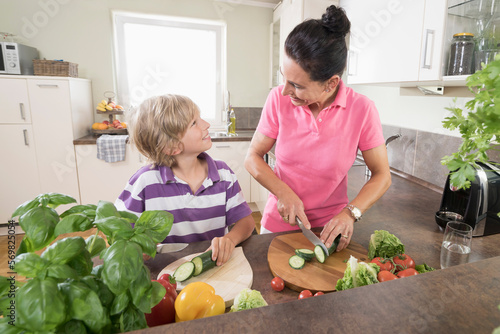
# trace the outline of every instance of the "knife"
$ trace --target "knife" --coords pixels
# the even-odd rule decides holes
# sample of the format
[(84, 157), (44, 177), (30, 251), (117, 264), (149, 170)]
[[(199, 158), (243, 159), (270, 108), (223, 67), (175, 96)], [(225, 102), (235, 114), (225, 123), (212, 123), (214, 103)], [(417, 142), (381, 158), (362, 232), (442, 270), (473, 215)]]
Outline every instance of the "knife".
[(165, 253), (176, 252), (181, 250), (188, 246), (188, 243), (167, 243), (165, 244), (158, 244), (157, 247), (157, 253)]
[(316, 246), (317, 245), (318, 245), (322, 248), (326, 255), (330, 254), (329, 253), (327, 248), (323, 242), (317, 237), (315, 233), (305, 227), (300, 219), (296, 216), (295, 218), (298, 225), (307, 239)]

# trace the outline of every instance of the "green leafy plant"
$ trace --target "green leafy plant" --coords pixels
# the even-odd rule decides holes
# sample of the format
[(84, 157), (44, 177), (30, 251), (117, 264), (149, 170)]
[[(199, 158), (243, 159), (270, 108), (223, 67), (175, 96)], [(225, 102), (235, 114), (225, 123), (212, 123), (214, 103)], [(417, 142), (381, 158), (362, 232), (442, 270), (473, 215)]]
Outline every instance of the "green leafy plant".
[(466, 110), (456, 107), (446, 109), (454, 114), (443, 121), (443, 127), (452, 130), (459, 129), (463, 141), (457, 152), (443, 158), (441, 162), (451, 171), (450, 178), (451, 185), (460, 189), (469, 187), (474, 179), (476, 162), (485, 162), (489, 161), (487, 151), (493, 149), (494, 143), (500, 139), (500, 55), (497, 55), (494, 61), (490, 63), (481, 70), (470, 76), (467, 80), (467, 85), (470, 91), (474, 94), (474, 98), (465, 104)]
[[(11, 217), (17, 217), (25, 235), (14, 258), (13, 251), (9, 250), (9, 268), (28, 279), (24, 282), (13, 282), (12, 278), (0, 277), (0, 325), (0, 333), (114, 333), (130, 331), (147, 327), (144, 313), (150, 313), (152, 307), (159, 303), (166, 291), (160, 283), (151, 281), (150, 273), (143, 261), (143, 253), (155, 257), (157, 243), (165, 239), (172, 226), (174, 216), (164, 211), (145, 211), (139, 218), (127, 212), (118, 211), (112, 203), (101, 201), (96, 205), (75, 205), (60, 215), (54, 210), (58, 205), (76, 203), (72, 197), (55, 193), (41, 194), (31, 201), (25, 202), (16, 209)], [(88, 230), (97, 227), (96, 233), (85, 240), (81, 237), (67, 237), (52, 243), (59, 234)], [(104, 264), (95, 266), (92, 260), (93, 256), (99, 256)], [(98, 235), (100, 230), (106, 237), (109, 248), (105, 240)], [(40, 255), (33, 253), (47, 247)]]

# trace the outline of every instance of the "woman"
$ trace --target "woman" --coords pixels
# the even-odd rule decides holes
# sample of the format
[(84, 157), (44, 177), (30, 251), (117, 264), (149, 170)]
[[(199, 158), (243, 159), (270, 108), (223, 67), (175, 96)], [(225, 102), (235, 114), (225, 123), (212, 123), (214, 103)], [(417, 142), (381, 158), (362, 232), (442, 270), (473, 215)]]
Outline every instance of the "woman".
[[(285, 84), (275, 88), (269, 94), (256, 132), (252, 140), (244, 165), (255, 179), (271, 192), (263, 214), (261, 232), (276, 232), (296, 229), (295, 216), (299, 217), (307, 228), (324, 226), (320, 238), (329, 248), (338, 234), (343, 235), (336, 251), (344, 249), (351, 240), (354, 222), (382, 196), (391, 184), (391, 179), (386, 150), (379, 116), (373, 102), (344, 85), (340, 77), (346, 66), (347, 50), (345, 38), (350, 28), (350, 23), (343, 9), (331, 5), (320, 20), (307, 20), (295, 27), (285, 41), (285, 54), (281, 70)], [(347, 174), (356, 157), (358, 148), (362, 151), (365, 162), (373, 176), (363, 187), (357, 196), (349, 203), (347, 195)], [(275, 144), (276, 163), (274, 172), (262, 158)]]

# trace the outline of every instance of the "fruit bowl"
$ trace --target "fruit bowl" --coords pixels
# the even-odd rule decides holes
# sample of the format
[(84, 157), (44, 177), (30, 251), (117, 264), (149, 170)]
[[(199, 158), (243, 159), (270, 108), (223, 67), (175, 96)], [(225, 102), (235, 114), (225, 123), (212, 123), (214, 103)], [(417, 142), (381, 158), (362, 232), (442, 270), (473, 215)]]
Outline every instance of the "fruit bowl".
[(124, 129), (109, 129), (101, 130), (91, 129), (92, 133), (97, 135), (106, 134), (117, 134), (124, 135), (128, 134), (128, 130), (126, 128)]

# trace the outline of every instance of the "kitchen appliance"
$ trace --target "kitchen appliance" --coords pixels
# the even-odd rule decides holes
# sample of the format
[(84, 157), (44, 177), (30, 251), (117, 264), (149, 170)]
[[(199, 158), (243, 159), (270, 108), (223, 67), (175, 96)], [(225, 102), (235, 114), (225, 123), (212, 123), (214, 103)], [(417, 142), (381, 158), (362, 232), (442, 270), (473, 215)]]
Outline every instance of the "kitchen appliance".
[(34, 75), (33, 60), (39, 58), (39, 54), (37, 49), (32, 47), (17, 43), (11, 42), (0, 42), (0, 74)]
[(463, 221), (473, 227), (473, 236), (483, 236), (500, 233), (500, 217), (497, 215), (500, 211), (500, 170), (498, 166), (492, 163), (485, 163), (477, 162), (477, 168), (475, 168), (475, 179), (468, 189), (455, 190), (450, 185), (450, 176), (447, 178), (442, 198), (440, 209), (436, 212), (435, 217), (436, 223), (444, 229), (447, 222), (453, 220)]

